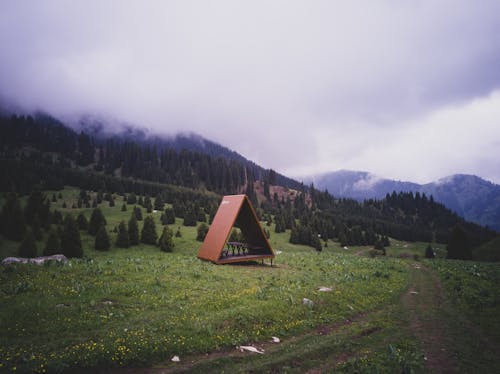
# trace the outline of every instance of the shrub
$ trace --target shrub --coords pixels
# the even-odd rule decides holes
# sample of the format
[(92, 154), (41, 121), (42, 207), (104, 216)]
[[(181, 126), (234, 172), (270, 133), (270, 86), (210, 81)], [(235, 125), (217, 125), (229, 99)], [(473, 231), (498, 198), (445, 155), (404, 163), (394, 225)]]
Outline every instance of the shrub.
[(209, 230), (209, 226), (205, 223), (203, 222), (202, 224), (201, 222), (197, 228), (197, 235), (196, 240), (199, 241), (203, 241), (205, 238)]
[(434, 251), (430, 244), (428, 244), (428, 245), (425, 252), (425, 258), (429, 258), (430, 259), (435, 257)]

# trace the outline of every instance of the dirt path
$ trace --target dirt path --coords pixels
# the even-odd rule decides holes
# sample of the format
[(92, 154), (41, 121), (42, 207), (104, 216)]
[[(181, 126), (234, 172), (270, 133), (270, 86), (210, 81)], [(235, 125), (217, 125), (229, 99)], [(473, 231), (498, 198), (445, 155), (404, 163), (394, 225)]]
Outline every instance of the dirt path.
[(440, 312), (444, 297), (441, 283), (437, 275), (427, 268), (419, 264), (413, 264), (411, 270), (411, 278), (409, 290), (401, 296), (401, 303), (402, 307), (408, 314), (410, 333), (418, 339), (425, 354), (426, 363), (426, 367), (429, 371), (441, 373), (455, 373), (459, 371), (451, 357), (447, 347), (445, 330), (443, 318)]
[[(341, 363), (360, 355), (360, 351), (383, 349), (399, 335), (393, 329), (400, 329), (406, 337), (417, 339), (425, 355), (425, 372), (446, 373), (455, 373), (459, 371), (448, 347), (452, 346), (444, 324), (444, 318), (441, 309), (445, 298), (440, 281), (436, 273), (420, 264), (409, 265), (410, 276), (408, 290), (401, 295), (400, 300), (381, 309), (361, 313), (346, 321), (320, 326), (315, 329), (289, 338), (279, 344), (275, 344), (268, 341), (252, 344), (257, 348), (265, 351), (265, 355), (256, 355), (230, 348), (205, 354), (198, 354), (182, 357), (179, 363), (168, 362), (161, 363), (149, 368), (123, 368), (115, 372), (133, 374), (144, 373), (215, 372), (232, 370), (255, 372), (256, 362), (262, 362), (261, 369), (267, 372), (276, 372), (277, 368), (294, 368), (295, 372), (321, 373), (333, 371)], [(391, 330), (384, 331), (388, 313), (394, 313), (395, 320)]]

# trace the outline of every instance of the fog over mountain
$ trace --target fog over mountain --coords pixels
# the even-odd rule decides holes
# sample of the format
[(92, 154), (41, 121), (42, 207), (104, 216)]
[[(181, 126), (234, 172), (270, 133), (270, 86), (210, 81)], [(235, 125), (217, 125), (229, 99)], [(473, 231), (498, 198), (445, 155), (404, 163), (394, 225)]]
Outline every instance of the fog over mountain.
[(432, 183), (422, 184), (399, 181), (383, 178), (367, 172), (342, 170), (336, 172), (328, 173), (304, 179), (308, 182), (314, 182), (315, 188), (326, 189), (335, 196), (353, 198), (359, 200), (374, 198), (381, 199), (394, 191), (415, 192), (424, 193), (428, 196), (432, 195), (435, 200), (442, 203), (455, 212), (470, 221), (486, 225), (500, 232), (500, 186), (473, 175), (458, 174), (442, 178)]
[(89, 0), (77, 3), (57, 0), (42, 0), (34, 2), (4, 1), (0, 14), (0, 97), (25, 110), (44, 110), (62, 118), (92, 114), (131, 122), (163, 134), (193, 132), (236, 150), (258, 164), (291, 176), (310, 175), (337, 169), (368, 170), (391, 178), (426, 183), (446, 175), (461, 173), (473, 174), (500, 183), (500, 133), (497, 128), (500, 118), (499, 20), (500, 2), (494, 0), (472, 1), (463, 0), (379, 1), (317, 1), (289, 0), (238, 2), (227, 0), (196, 2), (188, 0), (134, 2)]

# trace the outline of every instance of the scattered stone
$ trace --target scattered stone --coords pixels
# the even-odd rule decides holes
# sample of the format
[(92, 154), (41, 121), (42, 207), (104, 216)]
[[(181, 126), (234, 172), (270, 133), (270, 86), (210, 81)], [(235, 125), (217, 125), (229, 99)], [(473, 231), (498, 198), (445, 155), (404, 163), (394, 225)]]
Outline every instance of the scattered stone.
[(70, 306), (68, 304), (60, 303), (62, 304), (56, 304), (56, 306), (55, 304), (56, 308), (66, 308)]
[(272, 340), (272, 342), (275, 343), (280, 343), (280, 339), (278, 337), (274, 337), (273, 335)]
[(171, 361), (174, 362), (180, 362), (180, 360), (179, 356), (176, 355), (172, 357)]
[(415, 295), (419, 294), (418, 293), (417, 291), (410, 291), (410, 294)]
[(302, 304), (305, 305), (312, 307), (314, 304), (315, 303), (311, 300), (307, 298), (303, 298), (302, 300)]
[(283, 252), (279, 250), (277, 251), (276, 252), (277, 255), (282, 253)]
[(329, 287), (326, 287), (322, 286), (318, 288), (318, 291), (321, 292), (331, 292), (333, 289)]
[(344, 250), (348, 250), (348, 247), (346, 246), (343, 247)]
[(348, 308), (353, 311), (354, 309), (351, 305), (347, 305)]
[(2, 260), (2, 265), (7, 265), (20, 263), (23, 264), (32, 263), (40, 265), (50, 261), (54, 261), (58, 262), (67, 263), (68, 261), (67, 257), (61, 254), (57, 254), (50, 256), (44, 256), (32, 258), (10, 257), (8, 257)]
[(247, 351), (255, 353), (262, 354), (264, 353), (264, 350), (260, 350), (252, 346), (240, 346), (236, 348), (240, 350), (240, 352)]

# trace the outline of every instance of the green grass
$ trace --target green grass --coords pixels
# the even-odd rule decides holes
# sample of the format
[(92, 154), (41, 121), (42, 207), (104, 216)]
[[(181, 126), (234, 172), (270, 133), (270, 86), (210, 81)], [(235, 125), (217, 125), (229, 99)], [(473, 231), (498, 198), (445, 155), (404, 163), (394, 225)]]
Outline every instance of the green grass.
[[(196, 259), (200, 243), (195, 241), (196, 227), (183, 227), (178, 219), (173, 228), (181, 227), (182, 238), (175, 238), (174, 253), (161, 253), (157, 247), (141, 245), (127, 249), (112, 248), (108, 253), (93, 250), (93, 237), (82, 232), (85, 259), (72, 261), (66, 265), (22, 265), (0, 268), (0, 325), (4, 328), (0, 340), (0, 363), (3, 368), (30, 371), (58, 371), (70, 367), (102, 367), (144, 364), (162, 360), (174, 354), (184, 355), (189, 353), (210, 351), (241, 344), (268, 339), (273, 335), (287, 337), (309, 330), (317, 325), (342, 321), (361, 312), (377, 308), (393, 299), (406, 284), (405, 264), (396, 258), (379, 261), (327, 251), (318, 253), (308, 247), (289, 245), (288, 234), (271, 234), (272, 246), (281, 251), (276, 260), (278, 266), (218, 266)], [(112, 230), (123, 219), (128, 220), (131, 209), (121, 213), (122, 202), (117, 200), (114, 208), (101, 204), (113, 243), (116, 234)], [(65, 189), (62, 197), (70, 208), (78, 190)], [(76, 214), (82, 210), (89, 218), (91, 209), (62, 209), (62, 199), (51, 207)], [(319, 286), (331, 286), (335, 291), (327, 293), (317, 292)], [(2, 255), (8, 254), (15, 246), (2, 244)], [(313, 308), (301, 304), (304, 296), (314, 301)], [(161, 228), (158, 212), (156, 216), (158, 234)]]
[[(288, 244), (289, 232), (276, 234), (272, 225), (270, 243), (277, 254), (274, 267), (257, 264), (218, 266), (195, 258), (201, 243), (196, 241), (196, 227), (183, 227), (181, 219), (171, 226), (174, 232), (180, 227), (183, 236), (175, 239), (174, 253), (162, 253), (156, 246), (141, 245), (125, 249), (112, 248), (107, 253), (93, 250), (94, 238), (81, 232), (85, 258), (62, 265), (19, 265), (0, 268), (0, 371), (37, 372), (55, 372), (79, 368), (105, 368), (127, 366), (177, 367), (168, 360), (174, 355), (193, 358), (196, 364), (178, 369), (196, 372), (303, 372), (313, 368), (343, 372), (406, 372), (422, 370), (424, 347), (408, 328), (408, 315), (398, 300), (412, 282), (425, 282), (413, 276), (414, 255), (422, 259), (427, 243), (406, 243), (392, 240), (387, 257), (371, 259), (367, 254), (372, 247), (350, 247), (347, 251), (331, 240), (320, 254), (310, 247)], [(477, 322), (486, 336), (498, 342), (494, 332), (498, 332), (498, 291), (492, 290), (500, 272), (498, 267), (469, 267), (468, 263), (439, 260), (424, 262), (441, 276), (451, 301), (468, 321)], [(107, 220), (112, 243), (117, 235), (112, 231), (122, 220), (128, 221), (133, 207), (121, 212), (122, 200), (118, 197), (111, 209), (106, 201), (100, 205)], [(81, 210), (89, 219), (92, 209), (71, 209), (80, 190), (67, 188), (52, 208), (76, 216)], [(266, 354), (261, 356), (234, 355), (236, 345), (268, 343), (272, 335), (283, 339), (280, 345), (266, 345)], [(0, 240), (0, 257), (16, 254), (19, 243)], [(480, 356), (484, 369), (497, 362)], [(205, 352), (217, 352), (221, 355), (205, 360)], [(157, 233), (161, 232), (160, 213), (156, 213)], [(318, 292), (320, 286), (332, 287), (333, 292)], [(312, 299), (314, 306), (303, 305), (302, 298)], [(473, 349), (465, 356), (468, 361), (479, 350)], [(459, 295), (454, 288), (457, 284), (464, 285)], [(456, 351), (464, 344), (457, 339)], [(43, 240), (37, 244), (41, 255)], [(436, 250), (442, 256), (444, 247)], [(64, 200), (69, 208), (61, 208)], [(319, 334), (325, 328), (330, 332)]]

